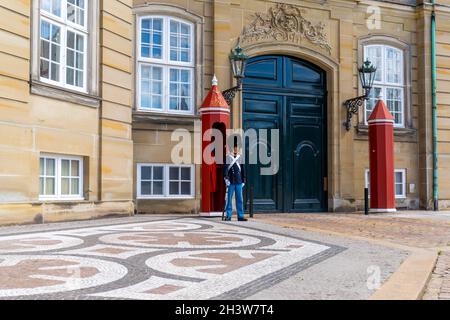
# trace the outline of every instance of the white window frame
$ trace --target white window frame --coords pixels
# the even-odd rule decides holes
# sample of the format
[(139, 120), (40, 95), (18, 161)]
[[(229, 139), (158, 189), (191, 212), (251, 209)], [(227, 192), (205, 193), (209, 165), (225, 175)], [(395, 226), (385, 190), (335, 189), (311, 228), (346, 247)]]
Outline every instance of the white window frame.
[[(195, 45), (196, 33), (195, 25), (191, 22), (171, 16), (161, 15), (144, 15), (138, 17), (137, 21), (136, 36), (136, 53), (137, 58), (136, 69), (136, 109), (141, 112), (147, 112), (164, 114), (185, 115), (193, 115), (195, 111), (195, 104), (196, 100), (195, 93), (195, 76), (196, 70), (195, 66), (196, 56), (196, 49)], [(141, 74), (141, 65), (148, 65), (162, 67), (162, 77), (163, 81), (162, 90), (162, 109), (150, 108), (142, 108), (141, 103), (141, 93), (142, 89)], [(170, 110), (170, 68), (190, 70), (190, 94), (191, 100), (190, 109), (186, 111), (180, 110)], [(145, 19), (163, 19), (162, 48), (162, 59), (142, 57), (141, 44), (142, 44), (141, 31), (142, 21)], [(190, 62), (170, 61), (170, 22), (171, 20), (189, 25), (191, 30), (190, 39)]]
[[(405, 65), (405, 53), (403, 50), (391, 45), (383, 44), (368, 44), (363, 46), (363, 60), (365, 61), (367, 56), (368, 56), (367, 52), (369, 48), (374, 47), (382, 47), (382, 66), (381, 81), (375, 80), (373, 86), (372, 91), (376, 88), (381, 88), (381, 92), (383, 96), (384, 101), (386, 102), (387, 96), (387, 88), (393, 88), (401, 90), (402, 103), (401, 118), (401, 123), (394, 123), (394, 127), (401, 128), (405, 128), (405, 112), (407, 100), (406, 97), (406, 88)], [(394, 49), (401, 54), (400, 65), (400, 73), (401, 83), (390, 83), (386, 81), (387, 77), (387, 68), (385, 67), (386, 59), (386, 48)], [(368, 125), (367, 108), (367, 100), (364, 105), (364, 121), (365, 125)], [(375, 66), (378, 68), (380, 66)]]
[[(55, 195), (39, 195), (39, 200), (42, 201), (80, 201), (85, 200), (83, 195), (84, 185), (83, 177), (84, 179), (84, 168), (83, 157), (73, 156), (60, 155), (48, 154), (41, 154), (38, 161), (42, 158), (49, 159), (53, 159), (55, 162)], [(63, 160), (75, 161), (79, 161), (79, 193), (76, 195), (61, 195), (61, 180), (62, 179), (61, 172), (61, 164)]]
[[(395, 198), (398, 199), (406, 199), (407, 197), (407, 192), (406, 186), (407, 188), (406, 177), (406, 169), (395, 169), (394, 173), (394, 177), (395, 181), (394, 182), (394, 190), (396, 193), (396, 186), (401, 183), (399, 183), (396, 178), (396, 173), (401, 173), (402, 177), (402, 194), (395, 194)], [(370, 171), (369, 169), (365, 169), (365, 188), (369, 188), (369, 183)], [(369, 198), (370, 196), (370, 191), (369, 193)]]
[[(137, 166), (137, 188), (136, 186), (137, 194), (137, 199), (195, 199), (195, 165), (176, 165), (172, 164), (152, 163), (138, 163)], [(163, 167), (163, 195), (142, 195), (141, 188), (141, 171), (142, 167)], [(190, 178), (191, 188), (191, 195), (170, 195), (170, 168), (190, 168), (190, 172), (191, 174)]]
[[(86, 25), (82, 26), (71, 22), (67, 19), (67, 0), (63, 0), (61, 7), (61, 18), (41, 8), (41, 0), (34, 0), (39, 2), (39, 32), (38, 43), (39, 52), (37, 53), (38, 73), (39, 80), (44, 83), (80, 92), (87, 93), (88, 55), (90, 51), (88, 45), (89, 32), (88, 31), (89, 17), (88, 13), (90, 9), (89, 0), (85, 0), (84, 21)], [(40, 47), (41, 39), (41, 21), (45, 21), (48, 23), (56, 25), (60, 28), (61, 32), (60, 61), (59, 73), (60, 75), (60, 81), (56, 81), (42, 77), (40, 76), (41, 45)], [(76, 34), (80, 34), (84, 36), (83, 77), (83, 87), (74, 86), (67, 83), (66, 75), (67, 67), (67, 32), (70, 31)]]

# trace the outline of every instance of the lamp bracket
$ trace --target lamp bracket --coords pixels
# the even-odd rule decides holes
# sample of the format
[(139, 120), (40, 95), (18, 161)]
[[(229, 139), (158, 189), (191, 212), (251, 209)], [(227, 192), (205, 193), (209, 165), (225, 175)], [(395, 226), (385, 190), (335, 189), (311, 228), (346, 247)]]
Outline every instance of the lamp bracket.
[(232, 103), (237, 93), (238, 92), (242, 90), (242, 86), (240, 85), (236, 85), (238, 86), (233, 87), (222, 92), (222, 94), (224, 97), (227, 103), (230, 107), (231, 109)]
[(343, 124), (348, 132), (351, 128), (351, 122), (353, 115), (358, 113), (359, 108), (363, 106), (365, 101), (367, 100), (369, 95), (367, 94), (361, 96), (351, 99), (350, 99), (344, 102), (344, 106), (346, 107), (347, 111), (346, 123), (345, 121)]

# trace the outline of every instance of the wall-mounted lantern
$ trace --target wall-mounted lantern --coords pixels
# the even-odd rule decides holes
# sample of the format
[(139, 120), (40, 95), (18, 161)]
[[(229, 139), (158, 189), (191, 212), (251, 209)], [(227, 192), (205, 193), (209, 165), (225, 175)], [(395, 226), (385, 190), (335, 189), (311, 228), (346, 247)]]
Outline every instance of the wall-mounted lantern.
[(236, 86), (227, 90), (222, 93), (227, 103), (231, 107), (232, 102), (236, 95), (236, 93), (242, 90), (242, 83), (245, 76), (245, 71), (247, 63), (249, 57), (245, 54), (243, 50), (240, 46), (240, 43), (238, 42), (237, 46), (232, 50), (229, 59), (232, 67), (233, 75), (237, 82)]
[(364, 95), (345, 101), (344, 104), (347, 110), (347, 118), (345, 123), (344, 121), (344, 125), (348, 132), (351, 128), (351, 122), (353, 115), (357, 113), (360, 107), (363, 106), (365, 101), (369, 99), (369, 96), (374, 82), (377, 69), (368, 59), (363, 64), (358, 70), (361, 83), (364, 91)]

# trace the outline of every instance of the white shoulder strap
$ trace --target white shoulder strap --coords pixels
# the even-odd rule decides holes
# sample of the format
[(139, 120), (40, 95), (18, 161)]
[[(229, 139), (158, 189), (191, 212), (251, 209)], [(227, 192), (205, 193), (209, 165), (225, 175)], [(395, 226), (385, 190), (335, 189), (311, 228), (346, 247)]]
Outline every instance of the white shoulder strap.
[(228, 171), (232, 168), (235, 163), (238, 165), (239, 169), (240, 171), (241, 169), (240, 165), (238, 161), (240, 159), (240, 155), (238, 155), (235, 157), (231, 156), (233, 155), (228, 155), (232, 158), (230, 159), (233, 159), (231, 163), (228, 168)]

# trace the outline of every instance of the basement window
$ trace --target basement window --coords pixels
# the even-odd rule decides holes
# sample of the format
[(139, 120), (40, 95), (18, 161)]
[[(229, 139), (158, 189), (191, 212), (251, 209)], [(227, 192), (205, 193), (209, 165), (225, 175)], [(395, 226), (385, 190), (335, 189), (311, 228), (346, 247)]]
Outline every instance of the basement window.
[(137, 195), (138, 199), (146, 199), (185, 198), (190, 199), (194, 198), (195, 180), (194, 172), (195, 174), (194, 165), (178, 165), (156, 164), (138, 164), (137, 169)]
[(40, 160), (39, 195), (39, 200), (83, 200), (83, 161), (81, 157), (65, 156), (41, 155)]
[[(406, 169), (396, 169), (394, 173), (395, 175), (395, 198), (398, 199), (402, 199), (406, 198)], [(366, 168), (365, 173), (365, 187), (369, 189), (369, 194), (370, 196), (370, 170)]]

